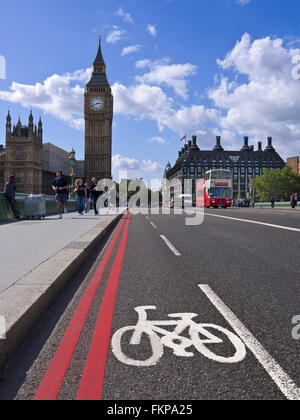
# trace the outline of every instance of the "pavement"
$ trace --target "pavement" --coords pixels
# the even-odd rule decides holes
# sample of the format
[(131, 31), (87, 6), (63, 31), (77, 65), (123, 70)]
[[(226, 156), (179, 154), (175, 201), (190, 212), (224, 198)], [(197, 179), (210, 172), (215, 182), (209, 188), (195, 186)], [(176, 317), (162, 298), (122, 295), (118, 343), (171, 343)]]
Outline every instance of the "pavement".
[(45, 261), (57, 254), (70, 243), (106, 219), (105, 215), (96, 217), (91, 213), (80, 216), (76, 213), (71, 213), (64, 216), (63, 220), (58, 220), (57, 216), (48, 217), (44, 220), (26, 221), (27, 220), (13, 223), (0, 224), (0, 245), (1, 261), (0, 284), (0, 294), (24, 276), (32, 271)]
[(300, 400), (300, 341), (292, 321), (299, 314), (300, 226), (299, 213), (252, 209), (205, 210), (204, 222), (198, 226), (186, 226), (186, 217), (194, 217), (189, 213), (182, 215), (126, 215), (112, 234), (108, 243), (95, 249), (80, 267), (69, 284), (30, 335), (14, 358), (6, 365), (0, 385), (0, 400), (56, 399), (61, 400), (131, 400), (137, 402), (147, 400)]
[(6, 224), (0, 225), (2, 250), (1, 249), (1, 270), (0, 311), (0, 369), (4, 366), (5, 362), (11, 357), (49, 307), (55, 300), (99, 242), (103, 241), (120, 217), (119, 215), (107, 215), (103, 214), (96, 217), (89, 214), (82, 216), (74, 214), (64, 215), (63, 220), (51, 217), (41, 222), (35, 221)]

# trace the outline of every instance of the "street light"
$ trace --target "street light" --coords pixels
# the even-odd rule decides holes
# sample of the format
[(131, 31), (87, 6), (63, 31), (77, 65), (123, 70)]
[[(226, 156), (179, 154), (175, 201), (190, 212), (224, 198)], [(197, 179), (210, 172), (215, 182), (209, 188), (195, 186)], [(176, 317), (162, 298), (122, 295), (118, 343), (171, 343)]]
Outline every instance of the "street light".
[(252, 178), (249, 182), (249, 193), (250, 197), (252, 200), (252, 202), (255, 198), (255, 191), (253, 179)]
[(75, 174), (75, 170), (76, 164), (77, 162), (75, 157), (76, 153), (72, 147), (71, 153), (70, 151), (69, 155), (69, 159), (71, 170), (71, 175), (70, 173), (71, 179), (71, 197), (74, 198), (75, 196), (74, 191), (75, 187), (74, 182)]

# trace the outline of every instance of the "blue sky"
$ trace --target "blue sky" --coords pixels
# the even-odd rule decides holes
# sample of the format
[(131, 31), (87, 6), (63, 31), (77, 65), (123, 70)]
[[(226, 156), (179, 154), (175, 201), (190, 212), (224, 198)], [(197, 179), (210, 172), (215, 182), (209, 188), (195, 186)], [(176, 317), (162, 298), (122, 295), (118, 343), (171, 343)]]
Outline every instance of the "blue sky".
[(15, 122), (20, 114), (23, 123), (27, 123), (30, 106), (36, 119), (41, 115), (44, 123), (44, 142), (50, 141), (68, 150), (75, 147), (78, 159), (84, 156), (84, 136), (82, 116), (83, 104), (82, 90), (87, 79), (97, 50), (98, 36), (101, 31), (104, 56), (109, 80), (115, 97), (115, 113), (113, 133), (114, 171), (127, 169), (133, 176), (159, 177), (168, 160), (175, 163), (182, 136), (197, 134), (202, 150), (214, 146), (216, 134), (221, 134), (225, 148), (240, 147), (243, 135), (249, 135), (253, 144), (260, 140), (265, 142), (268, 135), (273, 136), (275, 146), (284, 157), (300, 154), (300, 80), (296, 66), (300, 61), (300, 26), (299, 19), (300, 5), (297, 0), (252, 0), (248, 1), (228, 0), (147, 0), (73, 1), (20, 1), (5, 2), (1, 5), (0, 54), (6, 61), (6, 80), (0, 78), (0, 143), (4, 144), (5, 122), (8, 106)]

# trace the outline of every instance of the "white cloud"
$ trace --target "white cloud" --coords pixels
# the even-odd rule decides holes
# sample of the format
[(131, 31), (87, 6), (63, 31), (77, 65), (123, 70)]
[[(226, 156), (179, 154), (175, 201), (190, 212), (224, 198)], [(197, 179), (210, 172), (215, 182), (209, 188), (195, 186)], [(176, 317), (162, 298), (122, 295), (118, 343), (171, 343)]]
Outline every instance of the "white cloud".
[(242, 5), (243, 6), (249, 3), (250, 3), (251, 0), (236, 0), (236, 3)]
[(219, 84), (209, 92), (209, 96), (213, 101), (216, 107), (220, 107), (223, 111), (223, 116), (219, 122), (222, 129), (232, 131), (239, 134), (246, 134), (262, 140), (269, 136), (273, 136), (280, 152), (285, 156), (300, 151), (300, 123), (299, 119), (300, 111), (300, 81), (293, 79), (292, 74), (293, 65), (292, 61), (294, 56), (300, 54), (300, 50), (290, 49), (284, 47), (282, 39), (272, 39), (268, 37), (252, 41), (248, 34), (244, 34), (242, 38), (227, 55), (224, 60), (219, 60), (218, 63), (223, 70), (232, 70), (247, 77), (248, 81), (244, 83), (239, 83), (235, 80), (231, 81), (223, 75)]
[(167, 141), (161, 137), (154, 137), (150, 139), (146, 142), (150, 143), (165, 144), (167, 144)]
[(122, 53), (121, 55), (123, 56), (133, 53), (137, 52), (142, 48), (141, 45), (137, 44), (138, 45), (133, 45), (123, 48)]
[(156, 25), (154, 25), (148, 24), (147, 26), (147, 30), (151, 36), (156, 37), (157, 33), (157, 30)]
[(162, 166), (158, 163), (153, 161), (149, 159), (148, 160), (144, 160), (142, 161), (142, 165), (141, 167), (142, 171), (146, 172), (147, 173), (153, 173), (153, 174), (157, 173), (157, 172), (162, 170)]
[[(289, 45), (285, 46), (283, 40), (267, 38), (253, 40), (245, 33), (223, 60), (218, 60), (220, 73), (214, 87), (208, 91), (208, 97), (212, 102), (211, 108), (200, 105), (179, 106), (162, 88), (168, 85), (183, 96), (187, 94), (186, 78), (193, 74), (196, 68), (190, 64), (173, 65), (167, 60), (156, 61), (142, 60), (135, 63), (138, 70), (144, 69), (145, 74), (137, 77), (135, 84), (127, 86), (121, 83), (115, 83), (112, 87), (114, 98), (115, 114), (154, 121), (161, 132), (167, 128), (181, 136), (195, 134), (199, 135), (202, 149), (213, 145), (215, 135), (221, 134), (225, 147), (239, 147), (242, 135), (249, 135), (251, 139), (263, 140), (268, 136), (273, 136), (276, 147), (284, 157), (300, 153), (300, 81), (292, 77), (292, 71), (297, 64), (294, 57), (300, 56), (300, 49), (292, 49)], [(33, 106), (77, 129), (84, 129), (83, 108), (84, 85), (91, 75), (91, 68), (61, 75), (54, 74), (41, 83), (30, 85), (13, 82), (8, 91), (0, 91), (0, 99), (6, 101), (20, 104), (27, 108)], [(134, 165), (132, 161), (126, 164)], [(158, 136), (155, 141), (160, 142)]]
[(130, 13), (126, 12), (124, 12), (123, 8), (119, 8), (115, 14), (118, 16), (122, 17), (125, 22), (132, 23), (133, 25), (134, 21)]
[(54, 117), (63, 121), (73, 128), (80, 129), (84, 129), (83, 108), (83, 97), (84, 89), (78, 84), (74, 84), (74, 82), (86, 83), (91, 76), (91, 69), (86, 69), (77, 71), (73, 73), (68, 73), (61, 76), (55, 74), (49, 77), (42, 83), (37, 83), (34, 85), (26, 85), (14, 82), (12, 84), (9, 91), (0, 91), (0, 99), (10, 102), (20, 104), (24, 107), (28, 108), (31, 106), (37, 108)]
[(168, 98), (161, 88), (157, 86), (152, 86), (145, 84), (141, 84), (127, 87), (119, 83), (115, 83), (112, 87), (115, 103), (115, 112), (118, 114), (132, 116), (141, 119), (150, 119), (156, 122), (161, 132), (164, 128), (168, 128), (178, 133), (189, 133), (194, 130), (198, 130), (202, 128), (204, 123), (208, 121), (216, 121), (218, 118), (218, 111), (213, 109), (207, 109), (201, 105), (194, 105), (190, 107), (182, 107), (177, 110), (174, 108), (172, 99)]
[(149, 72), (141, 76), (136, 76), (136, 80), (141, 83), (144, 83), (152, 85), (163, 85), (168, 86), (173, 88), (178, 95), (187, 100), (188, 95), (188, 91), (186, 78), (196, 74), (197, 67), (189, 63), (181, 64), (166, 64), (166, 60), (151, 62), (151, 60), (141, 60), (136, 63), (136, 67), (140, 69), (148, 67), (151, 68)]
[[(181, 133), (189, 132), (194, 129), (201, 129), (203, 123), (207, 120), (215, 120), (217, 113), (213, 110), (207, 110), (202, 106), (183, 107), (178, 110), (174, 108), (172, 99), (169, 99), (161, 87), (145, 84), (139, 84), (128, 87), (119, 83), (115, 83), (112, 87), (115, 107), (114, 110), (116, 114), (131, 116), (141, 119), (149, 119), (156, 122), (161, 131), (165, 128), (169, 128), (174, 131)], [(0, 99), (14, 103), (18, 103), (27, 108), (31, 106), (37, 108), (77, 129), (84, 129), (83, 108), (83, 96), (84, 90), (83, 85), (87, 82), (91, 75), (91, 69), (85, 69), (63, 75), (54, 75), (49, 77), (42, 83), (37, 83), (34, 85), (25, 85), (14, 82), (9, 91), (0, 91)]]
[(152, 63), (152, 61), (148, 59), (142, 59), (144, 60), (140, 60), (136, 62), (136, 68), (141, 69), (143, 69), (147, 67), (151, 67)]
[(107, 43), (115, 44), (116, 43), (120, 41), (126, 33), (126, 31), (117, 26), (114, 26), (108, 34), (106, 38)]
[(138, 170), (140, 167), (139, 161), (135, 159), (125, 157), (119, 154), (118, 154), (112, 157), (112, 165), (114, 170), (125, 170), (129, 171)]
[(141, 161), (137, 160), (137, 159), (125, 157), (119, 154), (112, 156), (112, 170), (114, 179), (119, 179), (119, 172), (127, 172), (128, 178), (145, 178), (149, 181), (151, 178), (162, 177), (162, 167), (158, 162), (154, 162), (150, 159), (145, 159)]

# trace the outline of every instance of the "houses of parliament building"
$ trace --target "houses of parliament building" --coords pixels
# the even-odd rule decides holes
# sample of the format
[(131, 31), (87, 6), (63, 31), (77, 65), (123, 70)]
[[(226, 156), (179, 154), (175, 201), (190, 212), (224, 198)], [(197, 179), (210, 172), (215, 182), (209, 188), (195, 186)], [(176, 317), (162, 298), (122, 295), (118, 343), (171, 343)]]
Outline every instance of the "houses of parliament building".
[[(38, 124), (34, 124), (34, 119), (31, 111), (28, 120), (28, 125), (23, 125), (20, 118), (16, 125), (12, 125), (12, 119), (9, 111), (6, 120), (6, 147), (0, 146), (0, 191), (4, 191), (4, 185), (10, 175), (15, 175), (18, 193), (31, 194), (41, 194), (52, 195), (53, 193), (51, 186), (55, 173), (58, 169), (62, 170), (65, 177), (70, 181), (69, 153), (57, 146), (51, 143), (43, 143), (43, 125), (40, 117)], [(82, 165), (79, 161), (77, 171), (78, 176), (82, 176)]]
[[(20, 118), (16, 124), (12, 124), (12, 118), (9, 111), (7, 115), (6, 120), (5, 147), (0, 144), (0, 191), (3, 191), (5, 182), (11, 174), (16, 176), (17, 192), (27, 194), (53, 194), (51, 184), (57, 170), (62, 170), (64, 176), (70, 179), (69, 153), (52, 143), (43, 143), (43, 124), (41, 118), (35, 125), (33, 115), (30, 111), (27, 125), (23, 125)], [(76, 170), (76, 177), (85, 178), (88, 182), (93, 176), (99, 180), (105, 178), (110, 180), (112, 173), (111, 169), (112, 159), (112, 132), (113, 110), (113, 98), (106, 74), (106, 68), (101, 49), (101, 41), (99, 41), (98, 51), (94, 61), (91, 80), (87, 83), (84, 98), (85, 136), (85, 161), (77, 161)]]

